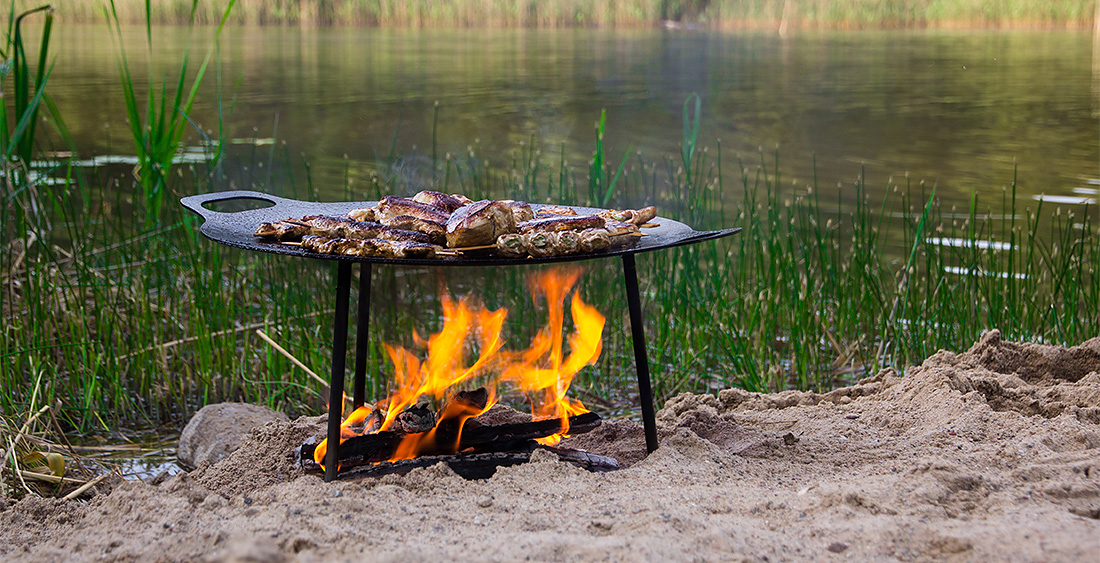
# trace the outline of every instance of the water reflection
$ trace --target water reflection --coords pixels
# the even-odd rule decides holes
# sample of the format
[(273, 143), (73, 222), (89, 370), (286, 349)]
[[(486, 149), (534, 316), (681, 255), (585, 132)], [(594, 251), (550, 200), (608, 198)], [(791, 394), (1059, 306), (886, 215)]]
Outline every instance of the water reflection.
[[(769, 156), (778, 145), (785, 185), (805, 186), (816, 177), (819, 187), (848, 186), (863, 172), (873, 199), (882, 196), (889, 178), (928, 179), (946, 203), (967, 203), (973, 191), (1000, 199), (1000, 188), (1012, 181), (1014, 162), (1019, 162), (1020, 196), (1067, 195), (1097, 175), (1098, 136), (1091, 34), (1077, 31), (1001, 32), (918, 31), (790, 33), (785, 40), (770, 33), (667, 30), (425, 30), (236, 28), (223, 41), (222, 89), (230, 137), (251, 145), (273, 139), (269, 154), (311, 164), (313, 180), (326, 198), (340, 197), (345, 177), (365, 178), (394, 145), (399, 153), (431, 155), (433, 103), (440, 102), (437, 154), (463, 154), (473, 145), (480, 156), (499, 166), (507, 165), (519, 144), (536, 138), (550, 162), (562, 157), (582, 170), (594, 143), (593, 125), (603, 108), (608, 112), (606, 143), (614, 161), (630, 147), (652, 162), (679, 152), (682, 102), (694, 91), (704, 99), (701, 142), (714, 148), (719, 138), (727, 164), (740, 155), (747, 166), (756, 166), (760, 146)], [(50, 82), (84, 157), (131, 153), (113, 46), (102, 26), (68, 26), (56, 41), (58, 61)], [(158, 28), (154, 64), (160, 70), (183, 57), (185, 29)], [(214, 81), (208, 82), (193, 117), (209, 133), (218, 122)], [(143, 69), (142, 29), (125, 32), (131, 65)]]

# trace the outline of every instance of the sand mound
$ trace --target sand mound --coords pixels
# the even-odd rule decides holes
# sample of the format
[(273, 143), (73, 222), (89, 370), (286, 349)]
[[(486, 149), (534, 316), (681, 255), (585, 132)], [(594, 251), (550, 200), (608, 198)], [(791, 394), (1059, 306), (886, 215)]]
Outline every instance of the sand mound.
[(901, 377), (889, 369), (856, 385), (823, 394), (793, 391), (764, 395), (733, 389), (710, 395), (680, 395), (659, 412), (661, 448), (646, 457), (641, 427), (627, 420), (610, 421), (592, 433), (568, 439), (566, 445), (620, 458), (627, 469), (595, 475), (548, 456), (498, 471), (490, 480), (467, 482), (442, 465), (405, 475), (329, 484), (294, 469), (291, 449), (321, 429), (319, 417), (256, 429), (240, 450), (218, 464), (156, 484), (128, 483), (86, 504), (25, 498), (0, 514), (0, 534), (13, 540), (0, 545), (0, 559), (216, 560), (223, 561), (458, 559), (462, 560), (818, 560), (838, 555), (859, 560), (1093, 560), (1100, 547), (1100, 338), (1070, 348), (1003, 342), (994, 330), (965, 353), (939, 352)]

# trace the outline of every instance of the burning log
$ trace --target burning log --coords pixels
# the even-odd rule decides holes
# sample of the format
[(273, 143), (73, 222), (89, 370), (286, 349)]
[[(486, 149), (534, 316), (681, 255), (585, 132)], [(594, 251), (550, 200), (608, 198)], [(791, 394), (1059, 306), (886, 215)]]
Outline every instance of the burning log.
[[(430, 457), (468, 451), (475, 453), (502, 452), (527, 448), (529, 441), (553, 435), (562, 431), (563, 425), (561, 419), (547, 419), (524, 423), (478, 426), (473, 423), (449, 429), (444, 421), (436, 430), (435, 450), (421, 451), (421, 457)], [(378, 463), (393, 459), (404, 439), (412, 433), (402, 431), (388, 430), (348, 438), (340, 444), (340, 465), (346, 467)], [(602, 419), (595, 413), (590, 412), (568, 417), (569, 433), (574, 434), (585, 433), (599, 426)], [(319, 466), (313, 461), (317, 444), (310, 440), (301, 446), (299, 455), (303, 468), (310, 470), (320, 470)], [(457, 442), (457, 449), (440, 448), (449, 444), (453, 446)]]
[(407, 409), (396, 417), (396, 421), (405, 434), (410, 434), (427, 432), (436, 426), (436, 413), (432, 411), (427, 403), (422, 403)]
[(379, 477), (392, 474), (404, 475), (414, 469), (431, 467), (438, 463), (445, 463), (458, 475), (469, 480), (486, 479), (492, 476), (498, 467), (507, 467), (529, 462), (534, 451), (541, 449), (556, 454), (560, 460), (594, 472), (605, 472), (619, 469), (618, 462), (612, 458), (591, 453), (581, 450), (537, 445), (533, 444), (524, 450), (441, 456), (424, 456), (411, 459), (380, 463), (372, 465), (355, 467), (344, 472), (345, 477)]

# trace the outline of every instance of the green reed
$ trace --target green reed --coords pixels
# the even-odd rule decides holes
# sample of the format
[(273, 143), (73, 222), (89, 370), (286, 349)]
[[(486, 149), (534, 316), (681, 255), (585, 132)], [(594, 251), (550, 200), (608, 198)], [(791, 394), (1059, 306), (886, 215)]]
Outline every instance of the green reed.
[[(145, 197), (146, 216), (144, 221), (147, 226), (159, 225), (161, 209), (167, 189), (167, 181), (186, 131), (191, 125), (188, 117), (209, 64), (218, 47), (218, 41), (236, 0), (230, 0), (225, 7), (214, 35), (214, 42), (193, 77), (189, 76), (190, 47), (186, 48), (175, 86), (170, 86), (167, 80), (161, 83), (159, 98), (156, 88), (150, 86), (145, 101), (145, 111), (143, 116), (123, 41), (121, 23), (115, 0), (110, 0), (108, 9), (104, 8), (105, 15), (119, 46), (119, 67), (129, 125), (139, 162), (136, 177)], [(155, 48), (153, 40), (151, 2), (146, 0), (144, 16), (147, 49), (152, 52)], [(187, 22), (190, 27), (194, 27), (199, 6), (198, 0), (192, 0)], [(157, 72), (150, 57), (148, 71), (149, 85), (157, 84)]]

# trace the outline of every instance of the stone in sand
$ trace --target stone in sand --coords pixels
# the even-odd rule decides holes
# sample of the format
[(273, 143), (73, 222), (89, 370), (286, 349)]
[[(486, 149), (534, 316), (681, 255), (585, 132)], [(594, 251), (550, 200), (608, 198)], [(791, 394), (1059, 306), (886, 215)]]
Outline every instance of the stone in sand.
[(273, 421), (288, 422), (288, 417), (284, 414), (262, 406), (243, 403), (218, 403), (205, 406), (199, 410), (187, 424), (180, 437), (177, 456), (181, 464), (189, 468), (195, 468), (202, 465), (216, 463), (237, 449), (246, 435), (254, 428)]

